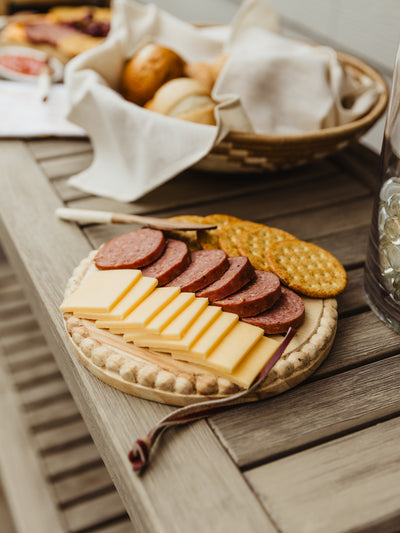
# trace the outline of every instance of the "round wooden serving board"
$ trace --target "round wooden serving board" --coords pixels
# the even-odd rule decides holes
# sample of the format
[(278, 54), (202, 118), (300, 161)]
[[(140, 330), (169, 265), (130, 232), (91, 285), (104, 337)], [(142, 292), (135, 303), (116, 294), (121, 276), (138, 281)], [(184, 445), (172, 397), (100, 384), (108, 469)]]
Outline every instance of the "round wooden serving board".
[[(64, 315), (66, 328), (72, 344), (79, 359), (90, 372), (107, 384), (126, 393), (142, 398), (178, 406), (225, 397), (239, 392), (239, 387), (228, 380), (196, 365), (173, 359), (168, 355), (138, 347), (131, 343), (126, 343), (120, 335), (115, 335), (95, 327), (94, 321), (80, 319), (68, 313)], [(329, 353), (335, 336), (337, 323), (337, 304), (335, 299), (321, 299), (303, 298), (306, 312), (304, 322), (280, 359), (272, 369), (262, 387), (250, 395), (238, 399), (237, 403), (254, 401), (279, 394), (297, 385), (313, 373)], [(75, 270), (67, 285), (66, 296), (75, 290), (86, 276), (97, 269), (92, 261), (96, 251), (86, 257)], [(274, 336), (279, 342), (284, 337)]]

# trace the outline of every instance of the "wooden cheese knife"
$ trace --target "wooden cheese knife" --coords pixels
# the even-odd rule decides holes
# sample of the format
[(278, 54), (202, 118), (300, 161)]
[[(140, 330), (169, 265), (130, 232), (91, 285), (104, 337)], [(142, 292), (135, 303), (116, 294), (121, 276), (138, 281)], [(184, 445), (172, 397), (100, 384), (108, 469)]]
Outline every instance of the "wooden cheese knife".
[(216, 225), (194, 223), (190, 222), (179, 222), (155, 217), (116, 213), (104, 211), (66, 208), (56, 208), (56, 214), (61, 220), (73, 221), (82, 224), (131, 224), (133, 223), (145, 225), (155, 229), (166, 230), (207, 230), (216, 228)]

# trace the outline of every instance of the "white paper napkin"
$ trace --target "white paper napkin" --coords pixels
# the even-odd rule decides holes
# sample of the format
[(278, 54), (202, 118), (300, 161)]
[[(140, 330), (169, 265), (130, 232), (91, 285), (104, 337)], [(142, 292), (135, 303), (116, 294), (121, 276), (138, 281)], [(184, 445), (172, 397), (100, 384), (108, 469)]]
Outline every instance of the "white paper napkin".
[[(372, 83), (360, 84), (344, 73), (333, 50), (295, 42), (273, 33), (279, 29), (276, 16), (263, 0), (252, 0), (244, 4), (230, 27), (213, 32), (197, 28), (174, 17), (151, 5), (145, 6), (124, 0), (116, 0), (110, 35), (104, 44), (77, 57), (67, 66), (66, 77), (71, 104), (69, 119), (86, 130), (93, 143), (95, 155), (93, 163), (88, 169), (70, 179), (70, 184), (85, 191), (123, 201), (134, 201), (200, 160), (230, 131), (255, 131), (261, 133), (294, 133), (318, 130), (323, 127), (345, 123), (365, 113), (377, 98), (378, 90)], [(219, 104), (216, 108), (217, 126), (200, 125), (156, 114), (126, 101), (117, 91), (121, 72), (125, 62), (141, 46), (149, 40), (174, 49), (187, 61), (210, 61), (223, 50), (230, 54), (211, 95)], [(345, 109), (342, 104), (343, 95), (354, 96), (354, 103), (350, 109)]]
[(68, 101), (65, 87), (61, 84), (54, 84), (51, 88), (48, 100), (44, 103), (40, 100), (38, 88), (35, 84), (9, 81), (0, 81), (0, 137), (38, 137), (47, 135), (56, 136), (87, 136), (81, 128), (65, 119), (68, 109)]

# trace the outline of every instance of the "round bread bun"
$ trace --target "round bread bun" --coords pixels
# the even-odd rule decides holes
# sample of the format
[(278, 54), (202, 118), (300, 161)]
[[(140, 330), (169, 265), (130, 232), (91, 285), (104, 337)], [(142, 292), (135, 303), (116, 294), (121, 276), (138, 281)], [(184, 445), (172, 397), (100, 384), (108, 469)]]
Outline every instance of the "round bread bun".
[(211, 97), (208, 89), (196, 80), (189, 78), (177, 78), (166, 83), (156, 92), (152, 100), (144, 106), (148, 109), (166, 115), (184, 120), (210, 125), (216, 125), (214, 113), (215, 104)]
[(203, 62), (194, 62), (186, 64), (185, 68), (184, 73), (187, 77), (192, 78), (198, 81), (207, 88), (211, 91), (213, 87), (215, 81), (213, 68), (210, 64)]
[(210, 66), (213, 74), (214, 79), (214, 83), (215, 82), (219, 75), (229, 56), (230, 55), (226, 53), (222, 53), (218, 55), (217, 55), (213, 61)]
[(184, 61), (180, 56), (170, 49), (151, 43), (149, 43), (139, 50), (127, 63), (122, 72), (120, 89), (123, 96), (128, 100), (139, 105), (143, 105), (152, 98), (156, 91), (166, 82), (172, 79), (182, 77), (184, 69)]

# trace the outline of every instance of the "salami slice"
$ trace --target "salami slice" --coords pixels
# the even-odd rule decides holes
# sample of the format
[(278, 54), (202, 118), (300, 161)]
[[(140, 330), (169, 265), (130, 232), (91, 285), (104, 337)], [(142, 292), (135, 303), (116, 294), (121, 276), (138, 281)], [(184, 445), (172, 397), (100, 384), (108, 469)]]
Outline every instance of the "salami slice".
[(294, 292), (282, 286), (281, 291), (282, 291), (281, 298), (267, 311), (256, 316), (247, 318), (243, 318), (243, 321), (262, 328), (266, 334), (274, 334), (285, 333), (291, 326), (295, 328), (299, 327), (304, 322), (305, 308), (302, 298)]
[(181, 241), (173, 239), (168, 239), (163, 254), (154, 262), (143, 269), (141, 273), (145, 276), (156, 278), (159, 286), (165, 285), (183, 272), (191, 262), (190, 255), (187, 245)]
[(158, 259), (164, 251), (166, 243), (162, 232), (158, 230), (147, 228), (142, 228), (135, 231), (129, 232), (108, 241), (104, 245), (95, 257), (95, 263), (98, 269), (103, 270), (112, 269), (139, 268), (148, 265)]
[(37, 23), (35, 24), (30, 24), (25, 27), (26, 34), (29, 41), (36, 44), (45, 43), (55, 46), (59, 43), (61, 39), (69, 35), (74, 34), (80, 34), (73, 28), (56, 24), (42, 23)]
[(228, 260), (230, 265), (227, 271), (216, 281), (200, 291), (196, 295), (199, 297), (206, 297), (211, 301), (219, 300), (235, 293), (255, 278), (255, 272), (253, 267), (247, 257), (230, 257)]
[(228, 297), (220, 300), (214, 301), (213, 305), (221, 306), (224, 311), (235, 313), (241, 317), (247, 317), (257, 315), (268, 309), (280, 298), (281, 290), (279, 278), (273, 273), (257, 270), (255, 270), (255, 280), (249, 283), (240, 290)]
[(191, 262), (187, 269), (180, 275), (166, 285), (178, 287), (184, 292), (195, 292), (214, 282), (222, 276), (229, 267), (229, 262), (225, 253), (221, 250), (199, 250), (191, 253)]

